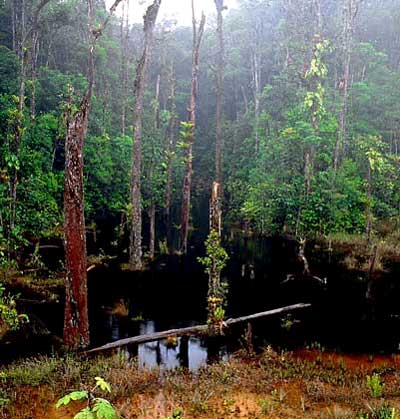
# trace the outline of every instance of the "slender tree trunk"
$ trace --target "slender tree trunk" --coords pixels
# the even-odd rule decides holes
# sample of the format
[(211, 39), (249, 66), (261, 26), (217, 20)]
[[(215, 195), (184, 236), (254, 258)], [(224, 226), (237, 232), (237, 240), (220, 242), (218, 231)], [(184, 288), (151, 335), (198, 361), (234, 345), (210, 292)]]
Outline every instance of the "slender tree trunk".
[(33, 33), (32, 40), (31, 64), (31, 82), (32, 86), (30, 102), (30, 113), (32, 122), (34, 122), (36, 118), (36, 94), (37, 72), (37, 65), (39, 49), (38, 32), (36, 29)]
[(165, 212), (166, 234), (167, 246), (170, 252), (172, 249), (172, 239), (171, 216), (172, 194), (173, 168), (173, 158), (175, 150), (176, 117), (176, 102), (175, 98), (176, 90), (176, 82), (173, 65), (171, 65), (170, 74), (170, 96), (168, 102), (168, 109), (170, 113), (170, 118), (167, 133), (167, 170), (166, 177), (167, 175), (165, 194)]
[[(22, 139), (23, 117), (25, 106), (25, 91), (27, 71), (27, 53), (22, 56), (19, 90), (18, 113), (14, 128), (14, 141), (11, 148), (14, 155), (18, 157)], [(18, 170), (15, 166), (12, 170), (12, 175), (10, 179), (10, 229), (12, 230), (15, 228), (16, 218), (17, 194), (18, 178)]]
[(37, 66), (39, 50), (39, 19), (41, 10), (52, 0), (42, 0), (39, 4), (36, 10), (33, 15), (32, 19), (31, 36), (31, 50), (30, 54), (31, 68), (31, 79), (32, 87), (30, 104), (30, 108), (31, 120), (35, 122), (36, 114), (36, 93), (37, 71)]
[(121, 130), (123, 137), (126, 133), (127, 107), (128, 78), (128, 66), (127, 62), (129, 33), (129, 0), (126, 0), (126, 7), (124, 2), (123, 5), (123, 9), (121, 21), (121, 45), (122, 49), (121, 66), (122, 92), (122, 96), (121, 100), (122, 104), (121, 115)]
[(142, 270), (142, 229), (141, 186), (141, 172), (142, 152), (141, 148), (142, 126), (142, 119), (145, 84), (145, 79), (148, 65), (151, 46), (153, 38), (153, 31), (161, 2), (161, 0), (154, 0), (153, 4), (149, 6), (144, 17), (144, 45), (142, 55), (136, 70), (135, 89), (135, 104), (133, 116), (134, 135), (133, 142), (132, 168), (131, 179), (131, 213), (130, 250), (129, 264), (131, 270)]
[(218, 50), (216, 85), (216, 97), (217, 101), (216, 106), (216, 145), (215, 168), (215, 179), (220, 185), (219, 189), (222, 194), (222, 184), (223, 144), (222, 126), (223, 110), (223, 92), (224, 70), (224, 51), (223, 28), (223, 21), (222, 12), (224, 8), (223, 0), (215, 0), (215, 3), (217, 11), (217, 28)]
[(17, 24), (16, 9), (15, 0), (14, 0), (11, 2), (12, 14), (12, 48), (15, 53), (17, 53)]
[(254, 51), (252, 59), (253, 59), (252, 65), (253, 63), (253, 76), (254, 92), (254, 96), (255, 128), (255, 150), (256, 154), (258, 153), (260, 140), (259, 137), (259, 130), (260, 108), (260, 96), (261, 91), (260, 76), (261, 78), (260, 70), (261, 72), (260, 65), (260, 59), (258, 51)]
[(194, 0), (192, 0), (192, 16), (193, 38), (192, 65), (191, 96), (189, 110), (189, 120), (191, 124), (191, 137), (185, 153), (185, 170), (182, 195), (181, 224), (181, 253), (186, 254), (187, 252), (188, 238), (190, 211), (192, 175), (193, 169), (192, 165), (193, 155), (193, 145), (195, 137), (196, 121), (196, 112), (198, 89), (199, 61), (199, 52), (202, 39), (204, 33), (205, 19), (204, 13), (203, 12), (199, 27), (198, 29), (197, 26), (194, 9)]
[(367, 177), (367, 212), (366, 216), (367, 214), (366, 220), (367, 218), (366, 229), (366, 234), (368, 243), (370, 243), (372, 230), (373, 217), (372, 206), (372, 171), (371, 164), (372, 163), (368, 162)]
[(343, 55), (344, 59), (343, 70), (343, 75), (339, 84), (339, 88), (341, 92), (341, 108), (339, 116), (339, 127), (337, 139), (334, 152), (334, 170), (336, 171), (338, 167), (341, 152), (346, 143), (347, 131), (348, 98), (350, 85), (350, 72), (351, 60), (353, 49), (353, 36), (356, 16), (358, 12), (358, 8), (361, 0), (344, 0), (343, 21)]
[(160, 72), (157, 76), (156, 85), (156, 92), (154, 106), (154, 126), (155, 130), (158, 130), (160, 126), (160, 88), (161, 80), (161, 76)]
[(87, 347), (89, 343), (89, 330), (87, 284), (86, 238), (85, 229), (83, 183), (83, 149), (86, 136), (90, 109), (93, 94), (95, 63), (94, 55), (96, 42), (102, 33), (112, 14), (121, 0), (116, 0), (110, 10), (109, 15), (99, 29), (94, 29), (94, 0), (88, 0), (89, 14), (89, 33), (90, 45), (88, 78), (88, 89), (77, 111), (72, 115), (67, 115), (67, 130), (65, 142), (65, 178), (64, 201), (64, 225), (66, 268), (65, 291), (64, 330), (64, 343), (69, 350), (76, 350)]
[(210, 218), (209, 222), (210, 230), (211, 232), (213, 230), (217, 232), (219, 237), (221, 237), (222, 229), (222, 215), (220, 202), (219, 202), (221, 194), (219, 188), (220, 190), (220, 184), (214, 181), (212, 186), (212, 190), (210, 202), (210, 212), (209, 214)]
[[(314, 170), (316, 150), (316, 144), (312, 144), (307, 147), (305, 155), (305, 178), (306, 194), (307, 200), (311, 192), (311, 180)], [(323, 41), (322, 32), (322, 23), (321, 0), (314, 0), (313, 5), (314, 19), (315, 23), (314, 40), (313, 38), (314, 48), (313, 55), (316, 56), (317, 52), (317, 46)], [(319, 135), (319, 128), (318, 105), (314, 100), (311, 110), (311, 124), (315, 133)], [(322, 81), (321, 77), (314, 75), (311, 81), (311, 87), (313, 92), (318, 92), (318, 86)]]
[(150, 260), (154, 260), (155, 254), (155, 245), (156, 223), (156, 209), (154, 201), (152, 197), (149, 209), (150, 230), (149, 239), (149, 258)]
[[(210, 326), (210, 333), (219, 335), (223, 333), (223, 320), (216, 321), (215, 314), (216, 310), (223, 308), (223, 295), (221, 295), (221, 287), (220, 274), (221, 270), (215, 257), (210, 257), (212, 262), (209, 267), (208, 290), (207, 307), (208, 305), (208, 323)], [(212, 187), (210, 203), (209, 219), (210, 231), (209, 239), (214, 240), (214, 246), (220, 245), (222, 220), (220, 198), (221, 194), (219, 189), (220, 187), (219, 183), (214, 181)], [(214, 239), (213, 233), (217, 233), (218, 237)]]
[[(149, 173), (148, 175), (151, 186), (150, 197), (150, 204), (148, 213), (150, 222), (149, 229), (149, 259), (153, 261), (155, 254), (155, 245), (156, 223), (156, 206), (155, 202), (153, 186), (154, 168), (155, 163), (154, 160), (154, 151), (153, 153), (152, 160), (149, 166)], [(160, 94), (161, 74), (158, 74), (156, 82), (156, 93), (154, 103), (154, 131), (157, 136), (160, 124), (159, 118), (160, 98)]]

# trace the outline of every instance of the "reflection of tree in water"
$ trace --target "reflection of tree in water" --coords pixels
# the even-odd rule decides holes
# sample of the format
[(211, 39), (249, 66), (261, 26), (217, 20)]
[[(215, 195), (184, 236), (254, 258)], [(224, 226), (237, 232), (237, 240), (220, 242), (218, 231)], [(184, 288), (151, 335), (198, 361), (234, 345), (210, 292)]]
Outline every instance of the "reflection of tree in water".
[(179, 350), (177, 356), (178, 361), (179, 359), (180, 365), (180, 366), (185, 368), (189, 368), (189, 337), (187, 336), (182, 336), (180, 339), (179, 346)]

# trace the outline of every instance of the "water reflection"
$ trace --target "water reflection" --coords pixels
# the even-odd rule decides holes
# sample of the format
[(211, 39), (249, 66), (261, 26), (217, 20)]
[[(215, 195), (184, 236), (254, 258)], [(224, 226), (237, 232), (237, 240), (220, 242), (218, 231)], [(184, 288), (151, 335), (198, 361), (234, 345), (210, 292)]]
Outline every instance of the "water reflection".
[[(184, 367), (194, 371), (207, 364), (216, 360), (226, 361), (230, 357), (226, 346), (219, 346), (211, 345), (204, 340), (196, 337), (185, 337), (176, 338), (174, 347), (166, 340), (137, 345), (131, 345), (122, 349), (124, 355), (128, 358), (138, 357), (139, 366), (143, 368), (150, 368), (159, 367), (169, 369)], [(140, 335), (153, 333), (161, 330), (165, 330), (165, 325), (158, 327), (156, 322), (152, 320), (149, 320), (140, 322), (138, 334)], [(122, 326), (118, 320), (114, 318), (112, 322), (111, 336), (113, 340), (120, 339), (127, 336), (127, 330)], [(168, 328), (173, 328), (178, 325), (168, 325)]]

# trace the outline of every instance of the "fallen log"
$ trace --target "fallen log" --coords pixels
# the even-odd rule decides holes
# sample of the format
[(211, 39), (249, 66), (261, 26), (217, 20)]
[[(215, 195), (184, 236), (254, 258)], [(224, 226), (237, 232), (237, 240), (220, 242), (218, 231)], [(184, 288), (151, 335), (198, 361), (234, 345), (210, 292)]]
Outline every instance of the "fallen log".
[[(126, 338), (109, 343), (102, 346), (91, 349), (82, 353), (83, 355), (90, 354), (113, 349), (132, 344), (141, 344), (164, 339), (171, 336), (177, 336), (190, 335), (207, 332), (209, 327), (207, 324), (174, 329)], [(295, 311), (297, 310), (311, 307), (311, 304), (300, 303), (293, 305), (254, 314), (226, 320), (225, 324), (227, 327), (236, 324), (262, 318)]]

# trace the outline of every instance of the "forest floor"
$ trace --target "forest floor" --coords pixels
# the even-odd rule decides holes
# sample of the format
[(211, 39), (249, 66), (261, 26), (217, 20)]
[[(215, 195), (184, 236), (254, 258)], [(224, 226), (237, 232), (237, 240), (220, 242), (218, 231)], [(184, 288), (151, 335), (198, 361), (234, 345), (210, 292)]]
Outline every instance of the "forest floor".
[[(121, 356), (99, 357), (87, 360), (74, 357), (42, 357), (18, 362), (0, 370), (0, 414), (2, 418), (25, 419), (33, 418), (60, 419), (70, 419), (82, 406), (73, 401), (68, 408), (55, 409), (55, 402), (68, 391), (89, 388), (94, 382), (94, 377), (101, 376), (111, 384), (112, 392), (105, 396), (116, 406), (122, 418), (161, 419), (171, 417), (174, 409), (181, 409), (183, 419), (290, 418), (323, 418), (394, 419), (400, 417), (400, 357), (394, 356), (343, 355), (313, 350), (304, 350), (293, 353), (284, 352), (278, 353), (268, 347), (262, 354), (250, 355), (244, 352), (232, 357), (229, 361), (210, 365), (194, 372), (183, 369), (167, 370), (154, 370), (139, 369), (136, 361), (129, 361)], [(374, 378), (368, 383), (368, 376)]]

